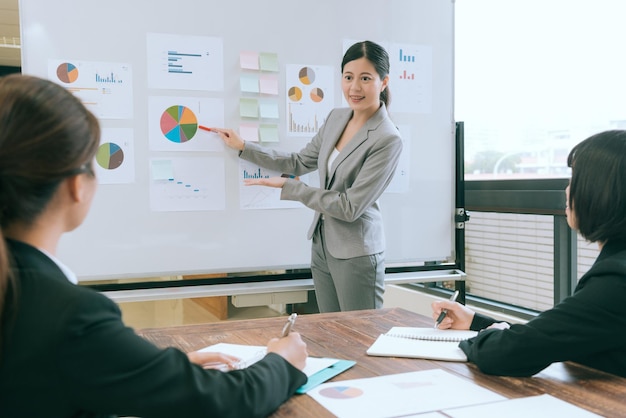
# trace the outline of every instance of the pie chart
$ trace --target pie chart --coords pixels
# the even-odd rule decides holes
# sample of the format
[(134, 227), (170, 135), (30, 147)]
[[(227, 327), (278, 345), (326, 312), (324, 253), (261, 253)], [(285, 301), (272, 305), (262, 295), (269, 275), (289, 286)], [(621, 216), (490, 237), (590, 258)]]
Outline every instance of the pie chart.
[(57, 68), (57, 76), (59, 80), (65, 83), (72, 83), (76, 81), (79, 75), (78, 68), (74, 65), (70, 63), (61, 63)]
[(337, 386), (333, 387), (328, 387), (320, 390), (319, 394), (325, 397), (336, 399), (346, 399), (359, 397), (363, 394), (363, 390), (355, 387), (343, 386)]
[(322, 89), (318, 88), (313, 88), (310, 93), (310, 97), (314, 103), (315, 102), (318, 103), (322, 101), (324, 97), (324, 93)]
[(302, 90), (296, 86), (292, 87), (288, 90), (288, 97), (293, 101), (297, 101), (301, 100), (302, 96)]
[(303, 84), (307, 85), (312, 84), (315, 80), (315, 74), (314, 70), (309, 67), (304, 67), (300, 70), (299, 75), (299, 79)]
[(166, 109), (161, 116), (160, 123), (161, 130), (167, 139), (175, 143), (183, 143), (188, 141), (193, 138), (198, 129), (198, 124), (197, 119), (192, 110), (187, 107), (180, 105), (174, 105)]
[(103, 169), (113, 170), (119, 167), (123, 163), (124, 159), (124, 155), (123, 151), (120, 146), (114, 143), (105, 143), (100, 146), (96, 154), (96, 161)]

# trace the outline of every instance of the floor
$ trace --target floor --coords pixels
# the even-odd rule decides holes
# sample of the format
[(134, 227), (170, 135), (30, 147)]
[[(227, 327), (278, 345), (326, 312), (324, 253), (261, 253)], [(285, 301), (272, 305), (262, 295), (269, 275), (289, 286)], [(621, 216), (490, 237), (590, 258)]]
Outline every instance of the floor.
[[(167, 300), (119, 303), (125, 324), (135, 329), (185, 325), (220, 321), (220, 319), (208, 311), (200, 304), (191, 299), (175, 299)], [(232, 305), (229, 300), (228, 307), (228, 320), (272, 317), (285, 315), (285, 313), (268, 306), (243, 307), (239, 308)]]

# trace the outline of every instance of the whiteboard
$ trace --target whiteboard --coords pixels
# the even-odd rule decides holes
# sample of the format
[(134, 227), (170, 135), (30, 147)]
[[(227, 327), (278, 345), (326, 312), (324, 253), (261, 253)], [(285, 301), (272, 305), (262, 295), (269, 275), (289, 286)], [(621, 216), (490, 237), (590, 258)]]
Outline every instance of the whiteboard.
[[(304, 206), (282, 207), (272, 195), (252, 196), (241, 186), (243, 173), (254, 174), (254, 167), (244, 167), (234, 151), (225, 148), (214, 135), (200, 130), (173, 138), (165, 137), (165, 109), (191, 110), (197, 123), (211, 125), (224, 121), (222, 125), (261, 135), (265, 145), (296, 152), (314, 135), (288, 124), (289, 118), (306, 127), (313, 116), (318, 123), (326, 116), (319, 109), (345, 106), (340, 89), (340, 63), (347, 44), (366, 39), (385, 45), (391, 58), (391, 116), (403, 135), (405, 145), (401, 166), (389, 190), (380, 199), (385, 224), (387, 267), (422, 265), (426, 262), (454, 261), (454, 178), (455, 162), (453, 102), (453, 0), (319, 0), (307, 2), (289, 0), (249, 1), (146, 0), (94, 2), (79, 0), (20, 0), (23, 73), (50, 78), (75, 92), (99, 118), (103, 131), (104, 161), (98, 168), (99, 187), (90, 213), (82, 226), (62, 238), (57, 255), (73, 269), (81, 281), (170, 275), (251, 272), (309, 268), (311, 243), (305, 237), (314, 212)], [(313, 71), (323, 89), (326, 108), (292, 106), (290, 95), (303, 67)], [(189, 77), (187, 82), (164, 71), (171, 54), (180, 54), (172, 61)], [(301, 93), (313, 98), (313, 85), (302, 85)], [(317, 172), (303, 179), (316, 186)], [(262, 114), (250, 117), (250, 103)]]

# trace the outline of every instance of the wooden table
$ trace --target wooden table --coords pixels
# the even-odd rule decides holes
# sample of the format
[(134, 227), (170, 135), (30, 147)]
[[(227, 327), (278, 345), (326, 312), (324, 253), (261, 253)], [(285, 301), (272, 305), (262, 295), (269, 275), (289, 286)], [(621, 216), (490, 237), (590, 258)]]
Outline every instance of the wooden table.
[[(370, 357), (365, 352), (379, 334), (384, 333), (394, 326), (432, 326), (432, 319), (403, 309), (396, 308), (335, 313), (300, 315), (294, 329), (302, 334), (311, 356), (351, 359), (357, 361), (357, 365), (332, 379), (336, 381), (439, 368), (468, 379), (508, 398), (515, 398), (543, 394), (548, 394), (603, 416), (610, 417), (626, 417), (626, 379), (573, 363), (555, 363), (535, 376), (528, 378), (499, 377), (482, 374), (474, 364), (398, 358)], [(161, 347), (173, 346), (187, 352), (220, 342), (256, 345), (265, 345), (271, 336), (278, 335), (285, 321), (285, 317), (220, 322), (198, 325), (140, 330), (139, 334)], [(272, 417), (330, 417), (334, 416), (308, 395), (296, 395), (281, 406)]]

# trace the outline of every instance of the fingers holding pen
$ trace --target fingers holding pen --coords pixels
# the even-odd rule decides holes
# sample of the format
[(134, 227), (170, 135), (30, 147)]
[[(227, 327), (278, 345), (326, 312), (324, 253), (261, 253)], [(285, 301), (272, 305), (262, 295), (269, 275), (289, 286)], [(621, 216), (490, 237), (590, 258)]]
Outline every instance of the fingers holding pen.
[(475, 313), (470, 309), (460, 303), (447, 300), (442, 300), (440, 301), (435, 301), (431, 304), (432, 310), (432, 316), (434, 320), (437, 320), (441, 313), (445, 310), (447, 311), (445, 316), (441, 321), (438, 327), (440, 329), (469, 329)]

